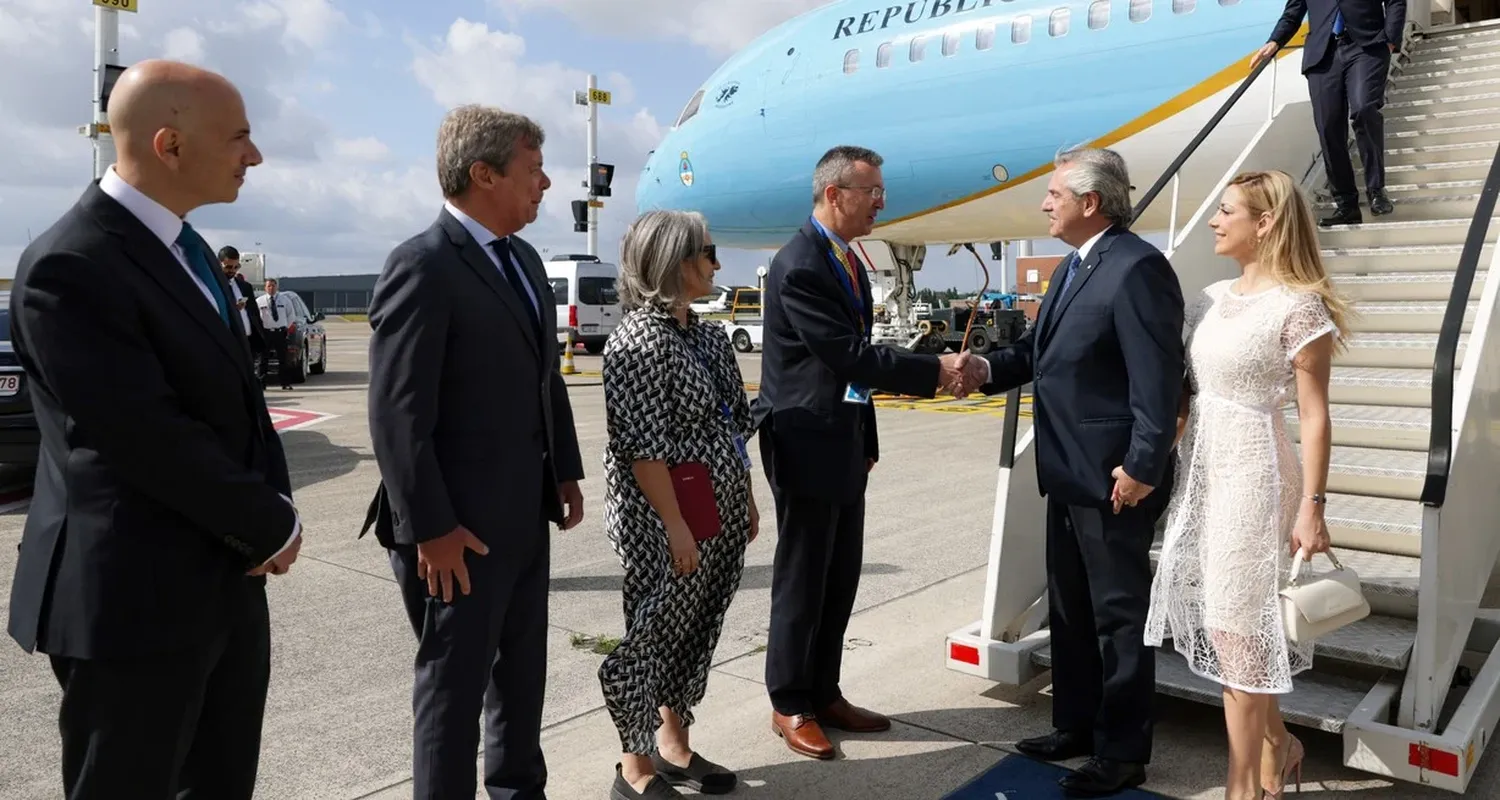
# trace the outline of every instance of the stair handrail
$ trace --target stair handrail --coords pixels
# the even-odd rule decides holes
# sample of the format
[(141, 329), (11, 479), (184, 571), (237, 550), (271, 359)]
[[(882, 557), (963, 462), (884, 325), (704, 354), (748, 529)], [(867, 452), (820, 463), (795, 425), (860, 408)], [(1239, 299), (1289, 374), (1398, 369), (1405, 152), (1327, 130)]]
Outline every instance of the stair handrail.
[[(1239, 101), (1264, 70), (1277, 60), (1279, 52), (1263, 60), (1252, 69), (1247, 76), (1159, 177), (1133, 209), (1130, 218), (1122, 224), (1127, 229), (1136, 221), (1174, 178), (1202, 143)], [(1021, 387), (1015, 387), (1005, 394), (1000, 464), (1001, 468), (1012, 469), (1015, 464), (1015, 447), (1019, 426)]]
[(1497, 148), (1479, 197), (1458, 262), (1452, 287), (1437, 340), (1431, 384), (1431, 421), (1427, 469), (1420, 500), (1424, 506), (1441, 508), (1445, 502), (1448, 480), (1452, 465), (1454, 433), (1452, 427), (1458, 344), (1481, 254), (1485, 246), (1500, 189), (1500, 147)]

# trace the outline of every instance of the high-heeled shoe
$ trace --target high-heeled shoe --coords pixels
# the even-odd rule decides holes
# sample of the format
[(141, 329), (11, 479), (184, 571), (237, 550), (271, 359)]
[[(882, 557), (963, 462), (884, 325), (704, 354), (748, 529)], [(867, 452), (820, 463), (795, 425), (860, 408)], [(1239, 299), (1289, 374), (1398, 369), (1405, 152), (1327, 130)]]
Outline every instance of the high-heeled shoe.
[(1294, 778), (1295, 789), (1300, 795), (1301, 789), (1301, 769), (1305, 751), (1301, 741), (1289, 733), (1281, 762), (1280, 781), (1275, 789), (1263, 786), (1264, 793), (1263, 800), (1282, 800), (1289, 778)]

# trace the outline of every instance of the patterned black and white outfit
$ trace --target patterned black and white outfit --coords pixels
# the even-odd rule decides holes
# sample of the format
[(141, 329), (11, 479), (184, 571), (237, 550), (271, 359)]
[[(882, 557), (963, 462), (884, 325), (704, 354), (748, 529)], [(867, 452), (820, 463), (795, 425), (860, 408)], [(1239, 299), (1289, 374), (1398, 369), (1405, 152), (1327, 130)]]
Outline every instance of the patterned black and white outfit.
[[(660, 707), (670, 707), (688, 726), (693, 722), (692, 709), (704, 696), (709, 668), (728, 607), (739, 586), (749, 534), (749, 475), (733, 439), (736, 432), (749, 440), (752, 420), (741, 374), (723, 325), (701, 321), (691, 312), (686, 327), (665, 310), (648, 308), (629, 311), (608, 340), (602, 361), (609, 441), (605, 453), (605, 530), (626, 572), (623, 593), (626, 635), (598, 670), (606, 705), (618, 729), (625, 752), (644, 755), (655, 752)], [(714, 483), (722, 533), (699, 544), (699, 568), (687, 576), (675, 575), (664, 524), (641, 490), (632, 471), (637, 460), (663, 460), (670, 467), (687, 462), (705, 463)], [(733, 420), (725, 418), (720, 401), (728, 405)]]

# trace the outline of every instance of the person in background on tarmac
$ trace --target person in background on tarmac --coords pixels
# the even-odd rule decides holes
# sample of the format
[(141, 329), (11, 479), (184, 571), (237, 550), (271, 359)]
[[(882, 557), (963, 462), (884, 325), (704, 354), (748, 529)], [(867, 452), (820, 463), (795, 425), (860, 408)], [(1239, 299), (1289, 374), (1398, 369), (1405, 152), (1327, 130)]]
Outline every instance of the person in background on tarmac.
[(220, 263), (231, 289), (231, 298), (238, 311), (255, 363), (255, 375), (264, 383), (267, 350), (265, 332), (261, 322), (258, 304), (256, 307), (257, 313), (249, 313), (248, 306), (256, 301), (254, 289), (246, 279), (239, 274), (240, 266), (240, 253), (234, 246), (223, 246), (218, 253)]
[[(640, 217), (624, 235), (621, 262), (623, 320), (609, 338), (602, 358), (607, 420), (605, 530), (624, 567), (625, 637), (598, 670), (606, 704), (620, 735), (624, 754), (610, 794), (611, 800), (680, 797), (673, 784), (716, 795), (734, 789), (737, 776), (694, 753), (689, 744), (692, 708), (704, 698), (708, 672), (727, 610), (739, 586), (747, 546), (758, 534), (758, 513), (752, 492), (747, 442), (752, 433), (750, 408), (733, 348), (722, 324), (701, 321), (688, 303), (712, 291), (717, 253), (702, 215), (688, 212), (655, 210)], [(704, 466), (714, 499), (694, 504), (690, 497), (676, 495), (674, 470), (685, 465)], [(719, 514), (719, 530), (689, 527), (695, 511), (713, 505)]]
[[(291, 301), (279, 294), (277, 279), (269, 278), (264, 283), (265, 293), (257, 301), (268, 354), (275, 354), (279, 367), (278, 371), (282, 390), (291, 390), (293, 365), (288, 358), (288, 326), (293, 319), (294, 309)], [(267, 363), (262, 371), (264, 384), (269, 377)]]

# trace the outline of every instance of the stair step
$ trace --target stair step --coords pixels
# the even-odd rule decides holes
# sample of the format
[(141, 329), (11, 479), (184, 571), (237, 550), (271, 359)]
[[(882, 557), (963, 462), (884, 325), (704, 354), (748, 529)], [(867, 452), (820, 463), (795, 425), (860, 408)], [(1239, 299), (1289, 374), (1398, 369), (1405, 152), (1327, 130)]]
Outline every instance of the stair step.
[(1421, 553), (1422, 507), (1419, 502), (1397, 499), (1329, 493), (1325, 517), (1335, 549), (1341, 553), (1346, 549), (1374, 556), (1405, 557), (1419, 561)]
[(1437, 144), (1471, 144), (1481, 141), (1493, 140), (1500, 131), (1500, 111), (1483, 110), (1475, 111), (1433, 110), (1423, 110), (1405, 114), (1386, 114), (1386, 145), (1393, 146), (1419, 141), (1430, 146)]
[(1426, 472), (1427, 453), (1414, 451), (1340, 446), (1335, 445), (1331, 449), (1327, 488), (1329, 492), (1396, 499), (1419, 500)]
[(1411, 369), (1335, 366), (1331, 370), (1329, 403), (1347, 405), (1380, 405), (1430, 407), (1432, 367)]
[[(1370, 215), (1367, 208), (1363, 211), (1365, 220), (1377, 219), (1384, 222), (1423, 221), (1472, 215), (1477, 207), (1479, 198), (1478, 192), (1464, 193), (1461, 189), (1456, 193), (1441, 194), (1442, 189), (1416, 189), (1403, 195), (1392, 192), (1393, 187), (1388, 186), (1388, 197), (1393, 205), (1393, 210), (1389, 215), (1377, 218)], [(1315, 205), (1316, 214), (1331, 213), (1337, 205), (1330, 200), (1319, 200)]]
[(1387, 103), (1384, 108), (1401, 115), (1415, 113), (1438, 107), (1445, 111), (1466, 110), (1500, 110), (1500, 91), (1487, 90), (1487, 87), (1476, 87), (1471, 89), (1464, 89), (1449, 95), (1402, 99)]
[(1406, 66), (1404, 76), (1408, 74), (1415, 75), (1438, 70), (1455, 68), (1469, 65), (1480, 66), (1500, 65), (1500, 48), (1486, 47), (1474, 42), (1474, 46), (1435, 46), (1413, 53), (1410, 63)]
[(1388, 102), (1400, 102), (1428, 98), (1446, 99), (1500, 91), (1500, 77), (1493, 77), (1493, 70), (1480, 69), (1473, 75), (1454, 75), (1428, 83), (1407, 85), (1398, 81), (1395, 88), (1390, 88), (1387, 92)]
[[(1447, 300), (1426, 302), (1398, 301), (1369, 301), (1352, 303), (1353, 309), (1357, 316), (1349, 321), (1348, 326), (1351, 332), (1408, 333), (1439, 333), (1447, 310)], [(1469, 332), (1478, 310), (1478, 303), (1470, 300), (1463, 321), (1461, 332)]]
[[(1345, 447), (1378, 448), (1419, 452), (1425, 456), (1429, 449), (1431, 415), (1430, 408), (1407, 406), (1384, 406), (1332, 404), (1330, 408), (1333, 445)], [(1300, 422), (1296, 405), (1284, 410), (1288, 432), (1293, 441), (1300, 442)]]
[[(1393, 272), (1363, 275), (1339, 275), (1333, 279), (1334, 288), (1353, 301), (1413, 301), (1446, 302), (1451, 295), (1456, 276), (1455, 272), (1424, 271), (1422, 272), (1400, 273)], [(1478, 270), (1471, 285), (1469, 299), (1477, 301), (1482, 293), (1487, 272)]]
[(1434, 65), (1430, 62), (1411, 70), (1396, 76), (1392, 84), (1401, 91), (1432, 85), (1450, 85), (1455, 81), (1462, 81), (1495, 74), (1500, 64), (1500, 52), (1488, 58), (1465, 64)]
[[(1492, 151), (1486, 157), (1460, 160), (1448, 160), (1423, 163), (1388, 163), (1385, 168), (1387, 183), (1404, 184), (1408, 183), (1437, 184), (1471, 181), (1483, 182), (1488, 176), (1495, 155)], [(1363, 180), (1364, 166), (1356, 160), (1354, 167)]]
[[(1365, 698), (1373, 683), (1309, 670), (1295, 677), (1296, 691), (1278, 697), (1283, 720), (1287, 723), (1332, 733), (1341, 733), (1347, 719)], [(1158, 648), (1155, 663), (1156, 687), (1159, 693), (1185, 700), (1222, 706), (1222, 686), (1190, 672), (1184, 658), (1168, 647)], [(1041, 667), (1050, 668), (1052, 661), (1049, 646), (1042, 646), (1032, 653), (1032, 660)]]
[[(1320, 239), (1324, 246), (1329, 248), (1352, 247), (1438, 245), (1463, 244), (1472, 222), (1468, 217), (1415, 221), (1368, 222), (1358, 225), (1334, 226), (1320, 229)], [(1500, 226), (1494, 230), (1500, 234)]]
[(1475, 125), (1429, 125), (1404, 131), (1387, 133), (1386, 167), (1448, 162), (1493, 159), (1500, 148), (1500, 123)]
[(1481, 20), (1481, 21), (1434, 26), (1423, 30), (1420, 38), (1413, 44), (1418, 47), (1436, 43), (1444, 43), (1457, 40), (1466, 40), (1478, 37), (1491, 37), (1500, 36), (1500, 28), (1497, 28), (1492, 20)]
[[(1352, 333), (1346, 340), (1346, 349), (1337, 355), (1335, 361), (1337, 365), (1351, 367), (1371, 367), (1405, 369), (1432, 369), (1438, 334), (1408, 333), (1365, 333)], [(1460, 334), (1457, 356), (1460, 364), (1466, 350), (1468, 334)]]
[[(1408, 272), (1434, 270), (1451, 272), (1456, 269), (1463, 249), (1461, 244), (1444, 245), (1421, 245), (1401, 247), (1379, 246), (1325, 247), (1320, 252), (1326, 268), (1336, 282), (1342, 275), (1394, 272)], [(1480, 264), (1488, 264), (1493, 257), (1494, 245), (1487, 245), (1481, 251)]]

